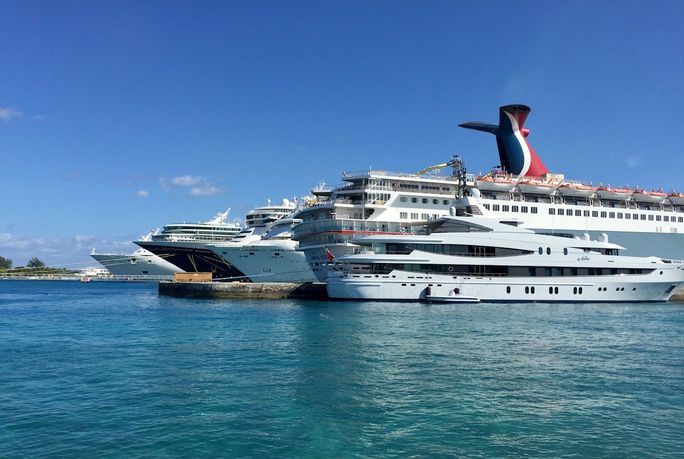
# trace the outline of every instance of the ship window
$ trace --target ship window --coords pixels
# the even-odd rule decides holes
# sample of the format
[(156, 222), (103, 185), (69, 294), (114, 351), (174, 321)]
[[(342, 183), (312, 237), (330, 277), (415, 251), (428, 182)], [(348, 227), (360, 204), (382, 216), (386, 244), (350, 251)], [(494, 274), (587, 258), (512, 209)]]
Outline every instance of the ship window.
[(506, 288), (506, 293), (510, 294), (511, 292), (511, 288), (512, 287), (508, 286)]
[(418, 218), (418, 213), (411, 213), (411, 219), (417, 220)]
[(525, 293), (528, 294), (529, 294), (529, 287), (526, 286), (525, 289)]
[(568, 250), (569, 249), (565, 248), (563, 249), (564, 255), (568, 255)]
[(592, 217), (598, 217), (599, 213), (598, 215), (598, 211), (592, 211)]
[(677, 220), (679, 223), (683, 223), (684, 221), (684, 217), (678, 217), (678, 220)]
[(549, 287), (549, 294), (553, 294), (553, 287)]
[(403, 219), (407, 219), (408, 217), (408, 213), (406, 212), (400, 212), (400, 218)]
[(617, 218), (620, 219), (624, 218), (623, 217), (623, 213), (622, 212), (618, 212), (617, 214)]
[(488, 210), (490, 210), (490, 205), (488, 204), (483, 204), (484, 207)]
[(547, 247), (546, 251), (547, 255), (550, 255), (551, 254), (551, 250), (550, 247)]
[(535, 288), (533, 285), (530, 289), (531, 293), (534, 294), (535, 292)]
[(521, 206), (521, 212), (524, 213), (528, 213), (528, 207), (526, 206)]
[(538, 252), (541, 256), (543, 253), (543, 248), (541, 247), (539, 247)]
[(516, 205), (514, 205), (511, 207), (511, 211), (514, 212), (518, 212), (518, 206)]
[(538, 212), (538, 208), (533, 206), (532, 208), (531, 206), (531, 213), (533, 214), (537, 214)]
[(653, 221), (654, 220), (654, 216), (652, 215), (648, 215), (648, 219), (649, 221)]
[(428, 203), (428, 199), (427, 198), (423, 198), (422, 201), (423, 204), (427, 204)]
[(555, 209), (553, 208), (549, 208), (549, 214), (551, 215), (555, 215)]
[(575, 216), (581, 216), (581, 210), (575, 210)]
[(437, 199), (433, 199), (432, 203), (435, 205), (437, 205), (439, 202), (439, 200)]
[(632, 216), (634, 220), (638, 220), (639, 218), (639, 214), (635, 214), (637, 213), (633, 214), (632, 215)]
[(401, 198), (400, 196), (400, 201), (403, 202), (407, 202), (407, 197), (403, 196)]
[(646, 220), (646, 218), (647, 218), (645, 214), (641, 214), (640, 216), (640, 220)]
[(663, 221), (668, 222), (669, 220), (669, 216), (664, 216), (663, 219)]
[(583, 216), (585, 217), (589, 217), (590, 215), (590, 211), (586, 210), (583, 211)]
[(417, 198), (413, 197), (412, 199), (411, 197), (411, 202), (413, 203), (417, 203)]
[(660, 215), (657, 215), (656, 217), (656, 221), (661, 221), (661, 219), (662, 219)]
[(559, 293), (559, 291), (558, 287), (555, 287), (554, 289), (554, 293), (557, 294)]
[(627, 213), (625, 213), (625, 219), (631, 219), (631, 214)]
[(492, 206), (492, 210), (494, 211), (498, 211), (500, 210), (500, 206), (499, 204), (495, 204)]
[(449, 203), (449, 201), (448, 200), (444, 200), (442, 201), (443, 205), (448, 205)]
[(564, 209), (558, 209), (558, 215), (564, 215), (565, 212)]
[(509, 205), (502, 205), (502, 211), (504, 212), (508, 212), (509, 210)]
[(424, 213), (422, 214), (421, 215), (421, 219), (424, 220), (428, 220), (429, 218), (429, 214)]
[(609, 218), (615, 218), (615, 212), (609, 212)]
[(573, 294), (577, 294), (577, 287), (574, 287), (573, 290)]
[(579, 287), (578, 289), (578, 293), (581, 294), (583, 293), (583, 291), (582, 287)]
[(606, 218), (607, 216), (607, 212), (603, 211), (600, 214), (601, 218)]

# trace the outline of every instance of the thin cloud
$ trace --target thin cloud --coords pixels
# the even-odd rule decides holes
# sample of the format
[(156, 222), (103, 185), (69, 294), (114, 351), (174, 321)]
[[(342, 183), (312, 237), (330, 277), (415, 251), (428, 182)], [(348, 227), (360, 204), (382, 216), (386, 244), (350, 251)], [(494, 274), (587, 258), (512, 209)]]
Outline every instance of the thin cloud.
[(189, 175), (184, 175), (171, 178), (163, 177), (159, 179), (161, 187), (165, 191), (171, 191), (177, 188), (189, 188), (189, 194), (196, 197), (203, 196), (210, 196), (219, 194), (223, 192), (222, 189), (214, 185), (211, 181), (204, 177)]
[(20, 118), (24, 116), (24, 113), (11, 107), (0, 107), (0, 118), (3, 122), (7, 122), (11, 120), (16, 118)]
[(145, 198), (149, 197), (149, 191), (143, 189), (136, 191), (136, 196), (140, 198)]

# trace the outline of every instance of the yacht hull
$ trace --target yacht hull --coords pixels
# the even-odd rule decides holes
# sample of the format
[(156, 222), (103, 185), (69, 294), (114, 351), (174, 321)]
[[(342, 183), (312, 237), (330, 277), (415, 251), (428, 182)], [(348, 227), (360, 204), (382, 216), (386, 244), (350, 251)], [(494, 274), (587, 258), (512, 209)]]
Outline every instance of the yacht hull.
[(137, 241), (136, 244), (163, 258), (182, 270), (186, 272), (211, 272), (214, 279), (221, 280), (230, 280), (244, 278), (244, 274), (228, 263), (209, 249), (205, 243), (191, 242), (149, 241)]

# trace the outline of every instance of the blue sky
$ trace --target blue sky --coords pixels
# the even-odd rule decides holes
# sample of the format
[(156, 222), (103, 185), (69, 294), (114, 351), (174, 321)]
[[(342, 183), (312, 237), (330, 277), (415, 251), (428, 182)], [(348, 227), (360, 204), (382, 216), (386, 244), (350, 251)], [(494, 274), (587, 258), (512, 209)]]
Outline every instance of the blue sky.
[(0, 254), (22, 264), (35, 255), (54, 265), (89, 264), (88, 250), (133, 250), (130, 240), (168, 222), (205, 220), (229, 206), (235, 219), (259, 204), (305, 194), (316, 182), (338, 183), (341, 171), (369, 168), (414, 171), (461, 153), (470, 171), (485, 171), (499, 162), (493, 137), (456, 127), (461, 121), (497, 121), (499, 105), (524, 102), (533, 108), (526, 126), (532, 131), (529, 140), (550, 170), (587, 181), (684, 190), (681, 132), (684, 121), (684, 2), (637, 2), (283, 1), (198, 2), (148, 1), (0, 1), (0, 178)]

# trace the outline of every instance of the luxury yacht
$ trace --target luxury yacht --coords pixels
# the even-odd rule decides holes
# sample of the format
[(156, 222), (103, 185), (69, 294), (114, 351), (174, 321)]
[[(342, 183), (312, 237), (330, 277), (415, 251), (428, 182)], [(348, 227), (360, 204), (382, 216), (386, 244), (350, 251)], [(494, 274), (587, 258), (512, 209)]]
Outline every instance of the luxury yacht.
[(474, 198), (462, 198), (449, 216), (409, 228), (406, 234), (378, 234), (354, 237), (353, 242), (358, 248), (358, 253), (344, 255), (332, 261), (342, 269), (327, 278), (328, 295), (335, 299), (461, 302), (491, 301), (508, 302), (600, 302), (667, 301), (684, 282), (684, 262), (654, 257), (631, 257), (618, 254), (624, 248), (611, 242), (590, 240), (588, 236), (576, 238), (539, 234), (520, 227), (514, 222), (495, 218)]

